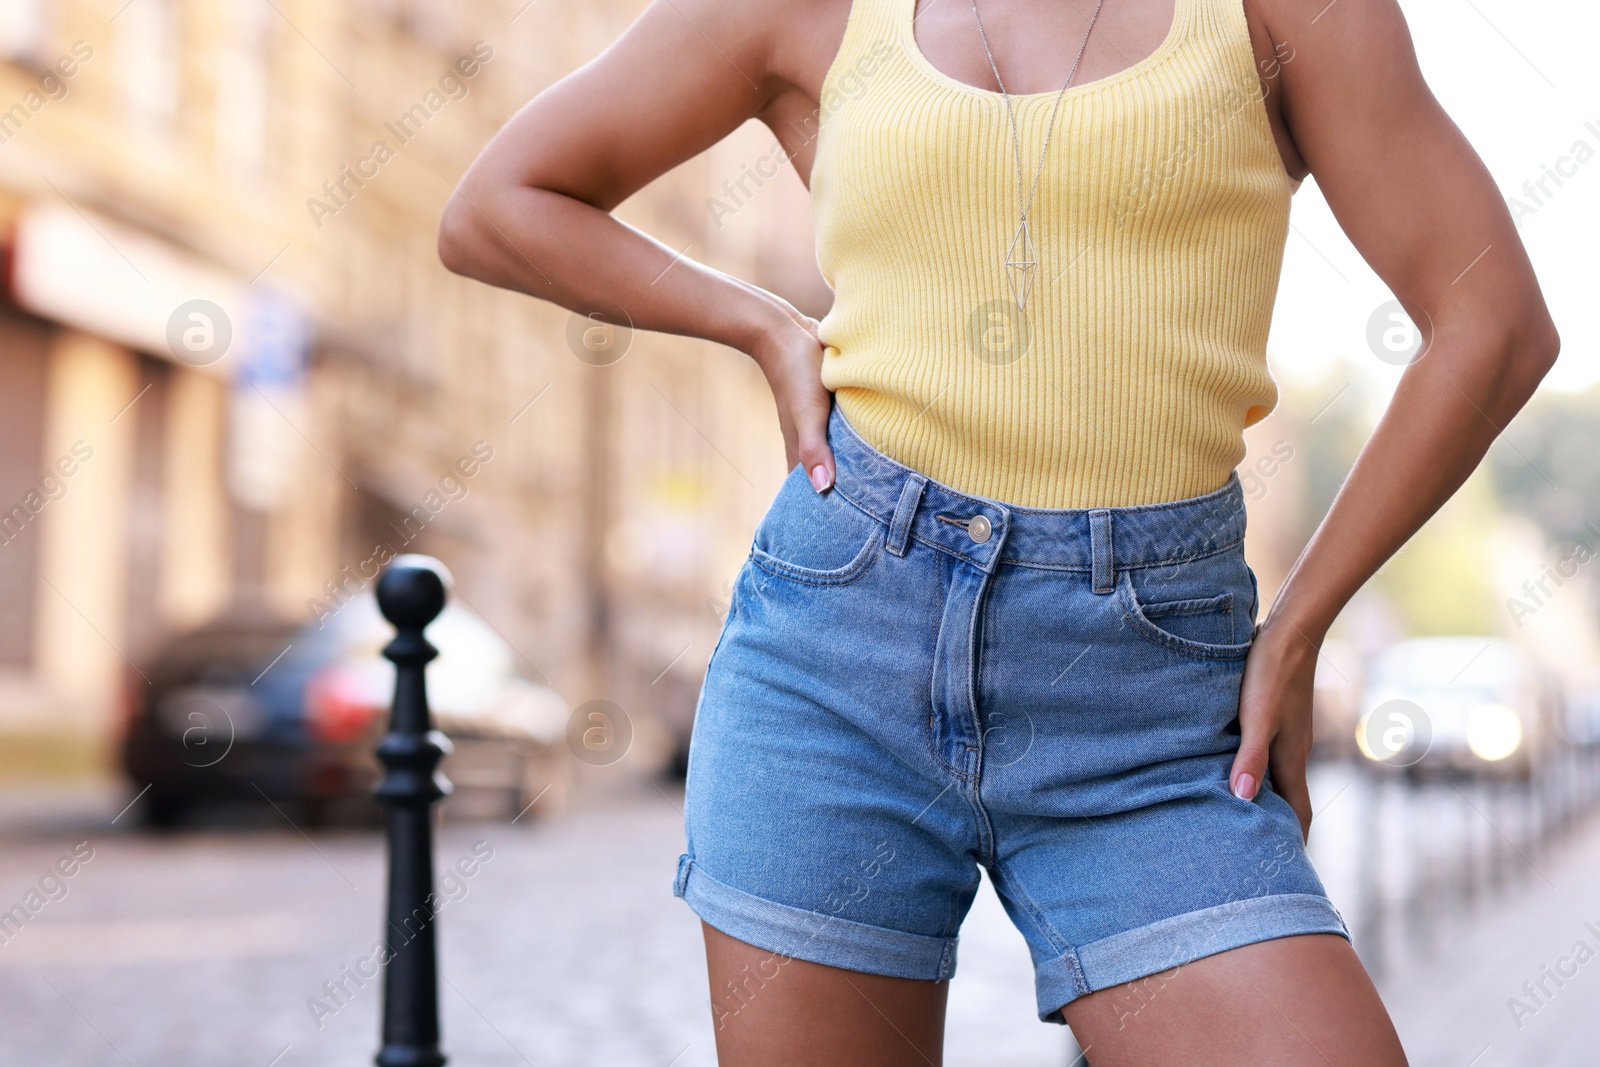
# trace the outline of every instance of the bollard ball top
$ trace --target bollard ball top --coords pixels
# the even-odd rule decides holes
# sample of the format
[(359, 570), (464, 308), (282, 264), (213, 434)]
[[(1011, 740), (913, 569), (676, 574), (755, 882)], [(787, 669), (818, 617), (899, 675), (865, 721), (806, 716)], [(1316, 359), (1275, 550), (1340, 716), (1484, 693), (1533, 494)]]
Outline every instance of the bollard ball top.
[(379, 607), (385, 617), (398, 628), (420, 630), (434, 620), (443, 609), (446, 597), (444, 575), (448, 574), (442, 563), (427, 556), (404, 555), (396, 558), (384, 572), (377, 586), (376, 595)]

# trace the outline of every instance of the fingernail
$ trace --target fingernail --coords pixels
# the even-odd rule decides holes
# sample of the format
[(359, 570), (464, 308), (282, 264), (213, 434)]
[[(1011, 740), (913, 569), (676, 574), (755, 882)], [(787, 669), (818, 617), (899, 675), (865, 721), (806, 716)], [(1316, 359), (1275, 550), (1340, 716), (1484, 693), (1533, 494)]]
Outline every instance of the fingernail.
[(810, 480), (817, 492), (822, 492), (829, 488), (831, 482), (831, 478), (826, 466), (819, 464), (811, 469)]
[(1255, 779), (1248, 772), (1239, 775), (1235, 781), (1233, 789), (1234, 795), (1242, 799), (1250, 800), (1254, 797), (1256, 789)]

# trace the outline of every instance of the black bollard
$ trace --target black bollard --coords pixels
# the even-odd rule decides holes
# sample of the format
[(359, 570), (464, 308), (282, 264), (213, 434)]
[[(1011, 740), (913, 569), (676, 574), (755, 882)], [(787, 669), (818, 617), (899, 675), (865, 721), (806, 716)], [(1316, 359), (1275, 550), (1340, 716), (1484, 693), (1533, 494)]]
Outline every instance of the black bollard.
[(396, 667), (396, 687), (389, 729), (375, 751), (385, 770), (374, 793), (386, 807), (389, 859), (382, 1029), (382, 1043), (375, 1062), (381, 1067), (442, 1067), (447, 1058), (440, 1052), (431, 823), (432, 805), (450, 792), (451, 785), (436, 768), (451, 746), (447, 738), (431, 728), (424, 669), (438, 652), (423, 636), (423, 629), (443, 610), (446, 590), (438, 572), (400, 558), (384, 573), (376, 590), (380, 610), (399, 632), (383, 653)]

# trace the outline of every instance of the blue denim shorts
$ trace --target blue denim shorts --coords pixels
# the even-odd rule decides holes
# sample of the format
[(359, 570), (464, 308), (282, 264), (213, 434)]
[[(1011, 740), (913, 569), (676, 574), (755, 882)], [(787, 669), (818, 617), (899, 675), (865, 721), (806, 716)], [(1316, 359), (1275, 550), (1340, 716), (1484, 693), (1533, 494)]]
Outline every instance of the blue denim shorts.
[(709, 926), (777, 955), (881, 975), (940, 981), (955, 973), (957, 934), (985, 871), (1033, 955), (1039, 1018), (1056, 1022), (1073, 999), (1248, 943), (1311, 932), (1350, 935), (1307, 858), (1294, 811), (1265, 781), (1253, 802), (1232, 796), (1227, 778), (1239, 743), (1238, 694), (1258, 612), (1256, 578), (1244, 559), (1245, 504), (1237, 475), (1208, 495), (1152, 506), (1048, 510), (1019, 508), (955, 491), (881, 454), (861, 439), (835, 407), (828, 428), (838, 468), (835, 487), (819, 495), (796, 466), (758, 527), (704, 682), (691, 742), (686, 798), (687, 851), (680, 860), (674, 889)]

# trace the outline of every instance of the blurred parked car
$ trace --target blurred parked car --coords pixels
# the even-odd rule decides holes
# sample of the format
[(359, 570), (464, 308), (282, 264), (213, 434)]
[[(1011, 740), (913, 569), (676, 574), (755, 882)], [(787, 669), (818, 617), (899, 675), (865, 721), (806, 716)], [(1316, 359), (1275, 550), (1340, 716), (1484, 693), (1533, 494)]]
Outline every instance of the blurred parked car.
[(1413, 638), (1396, 644), (1371, 664), (1354, 735), (1362, 754), (1371, 760), (1412, 768), (1414, 773), (1454, 770), (1472, 773), (1528, 777), (1551, 748), (1560, 743), (1558, 689), (1536, 661), (1504, 639), (1466, 635)]
[(1600, 687), (1589, 686), (1580, 688), (1566, 704), (1566, 712), (1562, 720), (1564, 738), (1574, 746), (1588, 746), (1600, 744)]
[[(150, 824), (170, 824), (196, 804), (231, 799), (288, 803), (306, 822), (322, 821), (336, 801), (369, 795), (380, 771), (372, 749), (386, 727), (395, 670), (380, 652), (394, 634), (370, 593), (353, 597), (332, 615), (299, 627), (258, 613), (230, 613), (168, 642), (131, 680), (121, 765), (136, 789), (149, 788), (136, 807)], [(427, 667), (428, 693), (436, 725), (455, 745), (441, 767), (457, 788), (449, 804), (456, 813), (485, 814), (485, 803), (515, 816), (544, 791), (542, 806), (553, 807), (563, 800), (572, 769), (564, 738), (567, 710), (553, 690), (515, 676), (513, 651), (483, 619), (453, 600), (425, 632), (441, 654)]]

